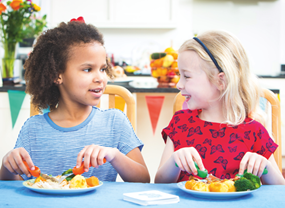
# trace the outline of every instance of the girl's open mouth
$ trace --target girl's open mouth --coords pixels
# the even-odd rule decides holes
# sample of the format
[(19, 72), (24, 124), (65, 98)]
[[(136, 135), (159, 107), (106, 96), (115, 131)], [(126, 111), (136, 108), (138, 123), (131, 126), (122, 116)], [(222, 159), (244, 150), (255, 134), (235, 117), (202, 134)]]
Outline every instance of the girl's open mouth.
[(101, 97), (102, 93), (103, 95), (103, 91), (100, 87), (100, 89), (89, 89), (89, 93), (90, 92), (97, 97)]

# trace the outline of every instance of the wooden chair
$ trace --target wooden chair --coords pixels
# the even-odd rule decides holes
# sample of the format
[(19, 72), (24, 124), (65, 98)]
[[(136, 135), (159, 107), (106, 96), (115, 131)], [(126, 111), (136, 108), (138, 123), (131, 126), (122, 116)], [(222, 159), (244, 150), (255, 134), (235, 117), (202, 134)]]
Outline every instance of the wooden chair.
[[(280, 102), (275, 94), (271, 91), (267, 89), (262, 89), (263, 93), (262, 97), (264, 97), (271, 105), (271, 118), (272, 122), (271, 123), (272, 135), (274, 139), (275, 143), (277, 143), (279, 146), (275, 152), (274, 157), (279, 168), (282, 173), (282, 152), (281, 131), (281, 119)], [(185, 100), (185, 97), (181, 95), (180, 91), (175, 97), (174, 101), (173, 110), (173, 114), (177, 111), (182, 109), (182, 106)]]
[[(135, 132), (136, 132), (136, 109), (135, 100), (133, 96), (130, 92), (130, 91), (125, 88), (121, 86), (115, 85), (107, 85), (105, 90), (104, 93), (109, 95), (109, 108), (115, 108), (115, 96), (119, 96), (124, 99), (124, 100), (126, 103), (126, 114), (129, 120), (132, 125)], [(40, 113), (32, 103), (30, 105), (30, 116), (36, 115)], [(99, 107), (100, 107), (100, 103), (96, 106)]]

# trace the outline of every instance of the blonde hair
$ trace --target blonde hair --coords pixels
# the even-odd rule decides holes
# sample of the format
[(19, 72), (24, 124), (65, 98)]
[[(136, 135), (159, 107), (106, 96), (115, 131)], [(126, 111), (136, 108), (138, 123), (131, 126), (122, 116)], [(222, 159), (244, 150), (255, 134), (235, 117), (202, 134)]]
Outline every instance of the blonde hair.
[[(224, 114), (227, 120), (226, 123), (233, 125), (237, 125), (242, 123), (246, 117), (255, 117), (254, 112), (259, 103), (259, 98), (261, 94), (261, 90), (258, 85), (256, 77), (253, 76), (250, 71), (248, 58), (243, 47), (237, 38), (227, 32), (221, 31), (209, 31), (197, 36), (206, 46), (212, 54), (225, 75), (225, 89), (221, 93), (220, 99), (222, 99)], [(190, 50), (195, 51), (202, 59), (208, 63), (210, 67), (207, 69), (203, 69), (212, 83), (216, 84), (213, 76), (219, 72), (210, 57), (200, 44), (192, 38), (183, 43), (179, 50), (179, 52)], [(261, 120), (261, 116), (256, 116)]]

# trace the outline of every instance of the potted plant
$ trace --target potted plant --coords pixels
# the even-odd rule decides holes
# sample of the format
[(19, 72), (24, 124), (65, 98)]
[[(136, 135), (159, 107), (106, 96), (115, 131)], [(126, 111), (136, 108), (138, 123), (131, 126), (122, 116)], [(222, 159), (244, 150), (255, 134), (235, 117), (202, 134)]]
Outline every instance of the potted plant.
[(42, 17), (37, 17), (36, 14), (32, 14), (30, 18), (30, 21), (23, 25), (23, 41), (19, 43), (20, 47), (31, 47), (34, 41), (40, 34), (47, 26), (46, 15), (45, 15)]
[(22, 0), (17, 0), (7, 1), (5, 6), (1, 0), (0, 1), (0, 37), (4, 51), (4, 56), (2, 60), (2, 71), (3, 85), (8, 84), (13, 84), (13, 71), (14, 67), (15, 55), (16, 44), (24, 39), (23, 25), (29, 23), (31, 20), (31, 15), (35, 12), (40, 11), (41, 8), (29, 0), (24, 1)]

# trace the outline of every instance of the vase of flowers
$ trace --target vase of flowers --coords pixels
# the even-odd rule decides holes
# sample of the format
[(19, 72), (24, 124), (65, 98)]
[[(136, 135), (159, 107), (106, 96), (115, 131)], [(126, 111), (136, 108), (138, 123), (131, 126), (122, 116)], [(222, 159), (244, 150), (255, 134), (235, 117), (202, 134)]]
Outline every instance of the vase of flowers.
[(35, 12), (40, 11), (40, 7), (35, 4), (30, 0), (22, 1), (24, 0), (18, 0), (6, 1), (6, 5), (0, 0), (0, 17), (1, 25), (0, 23), (1, 40), (4, 51), (4, 56), (2, 60), (2, 74), (3, 84), (13, 84), (13, 75), (15, 56), (16, 47), (17, 43), (22, 41), (24, 37), (25, 33), (23, 31), (23, 26), (31, 21), (31, 15)]

